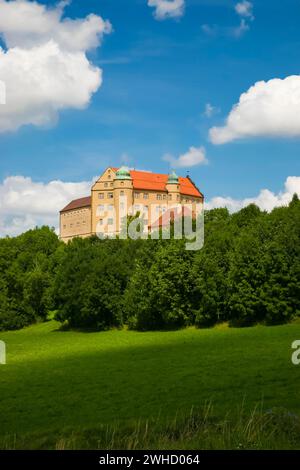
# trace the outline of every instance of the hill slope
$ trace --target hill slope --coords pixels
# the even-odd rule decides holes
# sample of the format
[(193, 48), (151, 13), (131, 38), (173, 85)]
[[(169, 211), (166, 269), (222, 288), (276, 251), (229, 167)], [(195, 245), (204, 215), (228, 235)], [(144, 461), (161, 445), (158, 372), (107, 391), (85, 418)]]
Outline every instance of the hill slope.
[(65, 428), (74, 429), (96, 427), (104, 423), (112, 424), (117, 421), (127, 423), (137, 419), (156, 419), (160, 421), (174, 417), (178, 413), (188, 413), (192, 407), (201, 408), (209, 401), (213, 403), (215, 413), (219, 416), (225, 416), (228, 411), (235, 412), (244, 400), (247, 410), (262, 402), (263, 409), (281, 406), (299, 414), (300, 367), (291, 364), (291, 343), (296, 339), (300, 339), (300, 325), (294, 324), (275, 327), (256, 327), (244, 329), (217, 328), (204, 330), (188, 329), (178, 331), (140, 333), (123, 330), (98, 333), (66, 332), (59, 331), (57, 322), (52, 321), (14, 332), (1, 333), (0, 337), (7, 345), (7, 365), (0, 367), (0, 396), (1, 436), (16, 434), (20, 436), (26, 433), (51, 433)]

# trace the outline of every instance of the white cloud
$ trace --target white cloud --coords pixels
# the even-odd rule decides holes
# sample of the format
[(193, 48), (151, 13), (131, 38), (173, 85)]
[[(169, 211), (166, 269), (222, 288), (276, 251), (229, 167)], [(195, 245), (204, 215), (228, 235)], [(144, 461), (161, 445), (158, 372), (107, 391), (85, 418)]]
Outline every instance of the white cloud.
[(62, 18), (67, 2), (63, 2), (52, 8), (26, 0), (15, 0), (8, 2), (4, 0), (0, 0), (0, 33), (6, 45), (6, 50), (0, 48), (0, 80), (6, 84), (6, 104), (0, 107), (0, 132), (16, 130), (23, 125), (30, 124), (41, 126), (52, 124), (57, 120), (59, 110), (66, 108), (82, 109), (89, 104), (92, 94), (96, 92), (102, 83), (102, 70), (93, 66), (86, 56), (86, 51), (98, 46), (104, 34), (111, 31), (111, 24), (96, 15), (90, 15), (83, 19)]
[(197, 165), (201, 165), (209, 163), (206, 157), (206, 152), (204, 147), (197, 148), (195, 147), (190, 147), (188, 151), (184, 154), (180, 155), (177, 159), (173, 156), (168, 154), (163, 156), (163, 160), (168, 161), (174, 168), (178, 168), (185, 167), (183, 168), (192, 167)]
[(34, 182), (30, 178), (21, 176), (12, 176), (5, 179), (0, 186), (0, 236), (11, 235), (16, 235), (36, 226), (39, 226), (44, 224), (58, 228), (59, 222), (59, 211), (72, 200), (90, 195), (91, 182), (68, 183), (57, 180), (48, 183)]
[(231, 27), (225, 26), (222, 27), (215, 24), (213, 25), (203, 24), (201, 28), (204, 33), (209, 36), (213, 37), (222, 36), (226, 36), (238, 38), (242, 36), (250, 29), (249, 22), (254, 20), (255, 18), (253, 14), (253, 4), (247, 0), (243, 0), (235, 5), (234, 9), (240, 18), (240, 22), (238, 26)]
[(6, 86), (4, 82), (0, 80), (0, 105), (5, 105), (6, 103)]
[(6, 84), (6, 104), (0, 107), (0, 131), (4, 132), (14, 130), (25, 124), (32, 124), (38, 126), (44, 126), (52, 124), (57, 118), (58, 111), (65, 108), (74, 108), (81, 109), (87, 106), (93, 93), (97, 91), (102, 81), (102, 71), (92, 66), (83, 52), (71, 53), (62, 51), (57, 44), (51, 40), (47, 43), (27, 50), (19, 48), (13, 48), (5, 52), (0, 49), (0, 75)]
[(62, 18), (66, 6), (69, 2), (61, 2), (54, 8), (48, 8), (44, 5), (26, 0), (14, 0), (9, 2), (5, 0), (0, 0), (0, 30), (8, 48), (18, 47), (29, 48), (46, 43), (51, 39), (57, 43), (62, 49), (72, 51), (85, 51), (98, 46), (104, 33), (108, 33), (112, 30), (109, 22), (104, 20), (99, 16), (92, 14), (88, 15), (85, 19), (78, 19)]
[(244, 0), (235, 5), (235, 10), (237, 14), (241, 17), (240, 25), (232, 30), (233, 35), (237, 37), (240, 37), (250, 29), (248, 21), (252, 21), (254, 20), (253, 9), (253, 5), (250, 1)]
[(293, 137), (300, 136), (300, 75), (295, 76), (290, 76), (284, 79), (273, 79), (267, 82), (263, 81), (258, 82), (247, 91), (241, 95), (238, 103), (232, 109), (223, 127), (214, 127), (210, 129), (210, 139), (215, 144), (223, 144), (238, 139), (254, 137)]
[(229, 197), (215, 197), (206, 203), (206, 209), (218, 208), (223, 207), (227, 207), (230, 212), (235, 212), (252, 203), (256, 204), (261, 210), (272, 211), (275, 207), (286, 206), (291, 202), (292, 198), (295, 193), (300, 197), (300, 177), (294, 176), (289, 176), (285, 182), (285, 189), (277, 194), (267, 189), (263, 189), (256, 197), (243, 199), (243, 200), (234, 199)]
[(248, 24), (245, 20), (246, 19), (242, 18), (239, 26), (232, 28), (232, 35), (238, 38), (240, 37), (250, 29), (249, 25)]
[(155, 11), (154, 15), (157, 20), (163, 20), (169, 18), (177, 18), (183, 16), (184, 12), (185, 4), (185, 0), (148, 0), (148, 6), (155, 7)]
[(221, 109), (217, 108), (209, 103), (208, 102), (205, 106), (205, 108), (203, 114), (205, 117), (209, 118), (216, 114), (220, 112), (220, 110)]
[(239, 15), (243, 17), (250, 18), (251, 20), (254, 19), (253, 12), (253, 5), (250, 1), (244, 0), (235, 5), (235, 10), (237, 13)]

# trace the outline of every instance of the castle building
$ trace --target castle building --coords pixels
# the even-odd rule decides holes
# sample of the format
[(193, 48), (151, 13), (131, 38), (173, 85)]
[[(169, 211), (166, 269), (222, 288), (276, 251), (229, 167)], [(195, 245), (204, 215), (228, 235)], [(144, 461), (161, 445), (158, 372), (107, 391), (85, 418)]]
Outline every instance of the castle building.
[(179, 177), (173, 172), (168, 175), (143, 171), (131, 170), (124, 166), (119, 168), (108, 167), (92, 187), (90, 196), (74, 200), (60, 211), (60, 239), (67, 242), (75, 237), (87, 237), (101, 233), (107, 236), (120, 234), (122, 221), (129, 215), (139, 214), (143, 219), (145, 226), (152, 227), (157, 226), (162, 216), (176, 206), (190, 205), (194, 217), (203, 206), (204, 196), (189, 177)]

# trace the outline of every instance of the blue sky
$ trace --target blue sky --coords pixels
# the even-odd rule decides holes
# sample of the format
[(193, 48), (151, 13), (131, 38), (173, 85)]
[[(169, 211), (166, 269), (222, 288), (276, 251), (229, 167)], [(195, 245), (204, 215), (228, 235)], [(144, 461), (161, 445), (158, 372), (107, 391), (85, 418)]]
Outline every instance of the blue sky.
[[(249, 29), (237, 36), (235, 32), (242, 18), (234, 9), (238, 1), (226, 0), (186, 0), (184, 13), (181, 17), (158, 20), (154, 17), (155, 9), (147, 6), (147, 0), (74, 0), (65, 8), (64, 17), (83, 18), (92, 12), (111, 22), (114, 31), (105, 35), (101, 46), (87, 52), (88, 60), (103, 70), (103, 85), (92, 95), (90, 105), (84, 110), (65, 109), (60, 112), (56, 123), (44, 128), (37, 126), (24, 126), (13, 132), (0, 133), (0, 180), (17, 174), (45, 183), (55, 179), (78, 182), (91, 179), (109, 165), (118, 166), (125, 160), (130, 167), (167, 173), (169, 165), (162, 157), (168, 153), (177, 158), (191, 147), (205, 147), (208, 164), (176, 169), (185, 176), (187, 170), (208, 199), (218, 196), (229, 196), (238, 200), (256, 195), (261, 189), (266, 188), (277, 193), (281, 190), (287, 177), (300, 175), (299, 136), (252, 136), (219, 145), (213, 144), (209, 138), (209, 129), (215, 126), (222, 126), (234, 104), (238, 102), (241, 94), (257, 82), (300, 74), (299, 48), (300, 44), (300, 2), (296, 0), (253, 0), (253, 19), (245, 18)], [(207, 102), (216, 108), (210, 117), (206, 116), (204, 112)], [(38, 3), (53, 5), (57, 3), (50, 1)], [(209, 25), (209, 33), (202, 25)]]

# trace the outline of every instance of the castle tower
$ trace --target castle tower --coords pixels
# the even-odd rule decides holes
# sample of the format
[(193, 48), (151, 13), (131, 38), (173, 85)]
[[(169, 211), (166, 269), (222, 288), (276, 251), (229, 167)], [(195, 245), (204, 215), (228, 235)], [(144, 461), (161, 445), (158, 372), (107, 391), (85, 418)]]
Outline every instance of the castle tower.
[(133, 204), (133, 184), (131, 176), (128, 167), (122, 166), (116, 173), (114, 180), (114, 200), (116, 216), (116, 232), (119, 234), (122, 227), (122, 220), (126, 219), (129, 210)]
[(179, 179), (177, 175), (174, 170), (169, 174), (166, 186), (166, 188), (168, 192), (168, 204), (171, 205), (179, 204), (180, 202), (180, 186)]

